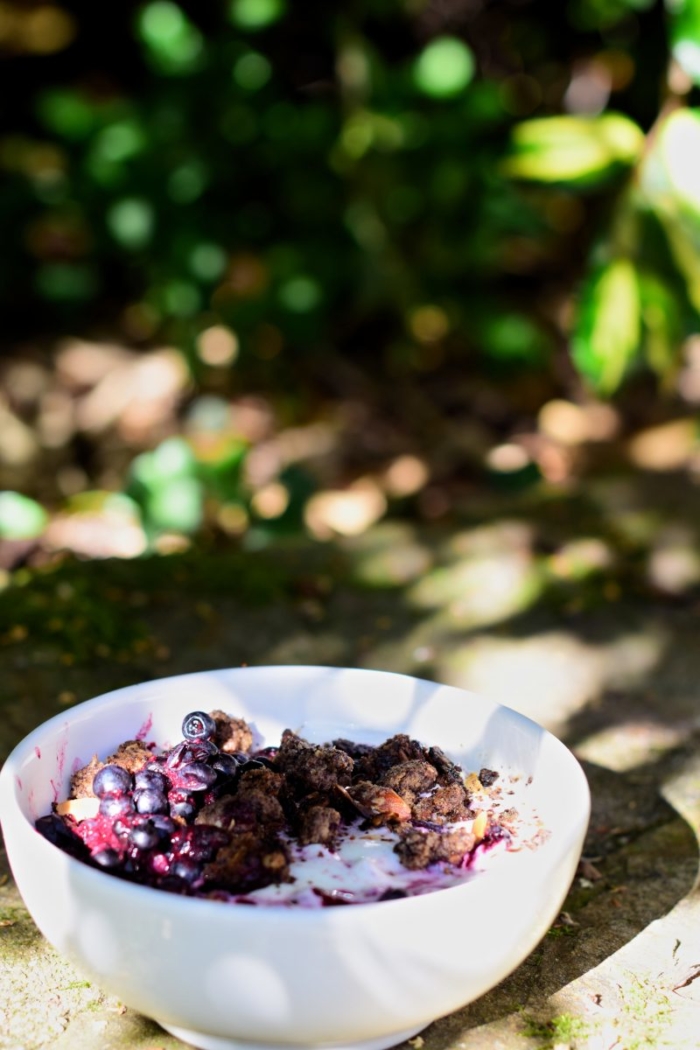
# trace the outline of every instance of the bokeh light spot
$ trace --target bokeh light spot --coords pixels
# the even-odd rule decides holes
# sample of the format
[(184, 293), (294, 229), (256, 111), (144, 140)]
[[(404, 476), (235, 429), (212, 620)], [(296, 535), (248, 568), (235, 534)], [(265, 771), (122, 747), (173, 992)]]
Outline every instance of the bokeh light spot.
[(417, 340), (424, 343), (430, 343), (440, 340), (448, 333), (450, 325), (446, 313), (440, 307), (432, 305), (425, 305), (415, 308), (411, 313), (409, 322), (410, 330)]
[(125, 247), (132, 250), (137, 250), (146, 246), (150, 241), (153, 233), (154, 221), (154, 210), (148, 201), (138, 198), (126, 198), (117, 202), (108, 210), (106, 218), (108, 227), (114, 238)]
[(251, 499), (251, 506), (254, 512), (260, 517), (269, 520), (279, 518), (287, 509), (290, 499), (290, 493), (286, 486), (279, 482), (272, 482), (257, 491)]
[(475, 61), (470, 48), (458, 38), (450, 36), (443, 36), (434, 40), (425, 47), (418, 58), (414, 67), (414, 78), (417, 85), (424, 94), (440, 99), (452, 97), (461, 93), (472, 80), (475, 70)]
[(172, 172), (168, 180), (167, 186), (168, 194), (173, 201), (184, 204), (190, 203), (200, 197), (206, 186), (207, 176), (204, 168), (197, 160), (181, 165)]
[(202, 331), (199, 335), (197, 341), (197, 354), (204, 363), (214, 367), (221, 367), (232, 363), (238, 355), (239, 345), (237, 336), (231, 329), (223, 325), (214, 325)]
[(227, 254), (221, 246), (210, 242), (201, 242), (192, 250), (189, 261), (190, 268), (193, 274), (200, 279), (206, 281), (215, 280), (223, 274), (227, 263)]
[(265, 86), (271, 77), (272, 69), (270, 62), (262, 55), (257, 52), (250, 51), (239, 58), (235, 63), (233, 69), (233, 76), (236, 83), (246, 91), (255, 92)]
[(189, 317), (195, 314), (201, 305), (201, 295), (196, 286), (189, 282), (176, 280), (170, 282), (166, 287), (163, 294), (163, 300), (166, 311), (176, 317)]
[(105, 160), (116, 163), (123, 162), (141, 151), (146, 143), (145, 137), (140, 127), (134, 121), (120, 121), (105, 128), (99, 135), (95, 143), (95, 150)]
[(138, 20), (139, 33), (151, 56), (164, 72), (175, 73), (185, 73), (195, 66), (203, 50), (203, 42), (201, 34), (187, 18), (180, 7), (169, 0), (156, 0), (141, 9)]
[(230, 16), (233, 23), (243, 29), (254, 31), (263, 29), (277, 21), (283, 15), (286, 6), (283, 0), (233, 0), (230, 9)]
[(36, 282), (39, 293), (47, 299), (59, 302), (65, 302), (86, 300), (92, 297), (97, 289), (97, 281), (94, 272), (84, 265), (57, 262), (44, 264), (38, 270), (36, 276)]
[(309, 312), (319, 305), (322, 295), (320, 286), (312, 277), (300, 275), (287, 280), (279, 289), (279, 298), (283, 305), (292, 312), (301, 313)]

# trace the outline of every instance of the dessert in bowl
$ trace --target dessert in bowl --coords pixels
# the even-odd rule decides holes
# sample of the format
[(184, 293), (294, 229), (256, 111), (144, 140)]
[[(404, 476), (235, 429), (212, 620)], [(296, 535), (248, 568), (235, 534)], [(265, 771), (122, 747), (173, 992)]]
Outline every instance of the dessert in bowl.
[[(106, 989), (189, 1043), (202, 1048), (337, 1046), (379, 1048), (391, 1046), (479, 996), (511, 972), (539, 941), (557, 914), (574, 875), (588, 821), (589, 797), (584, 775), (571, 753), (550, 733), (510, 709), (450, 687), (387, 672), (317, 667), (259, 667), (202, 673), (140, 684), (88, 701), (40, 726), (16, 747), (0, 775), (0, 810), (11, 868), (28, 909), (47, 939)], [(501, 851), (480, 870), (444, 889), (343, 907), (252, 906), (135, 884), (67, 854), (37, 833), (34, 824), (69, 794), (71, 777), (96, 754), (103, 760), (129, 738), (170, 748), (181, 739), (183, 718), (195, 709), (225, 711), (250, 723), (264, 743), (274, 745), (288, 728), (314, 744), (346, 739), (373, 746), (398, 733), (439, 749), (465, 770), (496, 769), (546, 832), (516, 852)]]

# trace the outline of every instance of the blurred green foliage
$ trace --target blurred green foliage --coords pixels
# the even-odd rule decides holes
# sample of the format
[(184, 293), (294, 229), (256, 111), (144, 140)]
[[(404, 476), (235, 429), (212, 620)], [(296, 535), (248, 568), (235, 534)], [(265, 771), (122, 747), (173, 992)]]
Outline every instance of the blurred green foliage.
[[(442, 360), (490, 363), (510, 369), (549, 369), (554, 347), (570, 341), (576, 366), (595, 389), (608, 396), (639, 366), (667, 376), (674, 368), (683, 338), (697, 328), (700, 309), (700, 110), (693, 108), (695, 85), (700, 84), (700, 0), (572, 0), (553, 11), (528, 0), (360, 0), (337, 9), (313, 0), (218, 0), (207, 5), (161, 0), (103, 7), (99, 18), (88, 4), (64, 0), (55, 38), (22, 30), (23, 5), (10, 4), (16, 23), (3, 76), (18, 102), (5, 107), (0, 142), (2, 250), (0, 297), (8, 331), (82, 326), (106, 319), (135, 345), (170, 337), (187, 349), (195, 375), (204, 368), (197, 352), (197, 333), (221, 320), (236, 333), (241, 352), (234, 367), (254, 378), (298, 381), (300, 361), (317, 369), (329, 352), (369, 359), (379, 376), (418, 371)], [(174, 511), (196, 524), (203, 480), (182, 463), (165, 489), (149, 476), (162, 466), (159, 452), (134, 466), (132, 484), (152, 520), (166, 523)], [(565, 330), (547, 309), (551, 287), (564, 279), (574, 293), (573, 321)]]

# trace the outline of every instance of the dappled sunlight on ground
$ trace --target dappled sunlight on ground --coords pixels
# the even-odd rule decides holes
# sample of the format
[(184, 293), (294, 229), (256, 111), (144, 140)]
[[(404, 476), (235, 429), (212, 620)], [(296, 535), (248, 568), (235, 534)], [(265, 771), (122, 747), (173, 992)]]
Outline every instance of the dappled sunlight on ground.
[(642, 680), (659, 662), (664, 648), (662, 640), (650, 633), (625, 633), (606, 644), (590, 644), (576, 637), (575, 632), (553, 631), (522, 639), (481, 637), (454, 648), (440, 663), (441, 678), (452, 684), (475, 691), (516, 709), (556, 732), (562, 733), (572, 715), (588, 704), (597, 700), (607, 687), (623, 684), (632, 685)]
[(655, 761), (684, 742), (689, 732), (698, 727), (681, 723), (671, 726), (648, 720), (626, 721), (620, 724), (607, 727), (576, 743), (575, 752), (580, 759), (591, 761), (613, 771), (624, 772)]

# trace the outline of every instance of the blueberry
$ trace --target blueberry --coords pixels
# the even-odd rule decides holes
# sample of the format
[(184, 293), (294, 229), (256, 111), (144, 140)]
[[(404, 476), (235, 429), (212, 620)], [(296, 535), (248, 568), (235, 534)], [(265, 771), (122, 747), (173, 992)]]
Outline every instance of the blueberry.
[(111, 869), (117, 867), (120, 862), (120, 857), (117, 851), (109, 847), (98, 851), (92, 854), (92, 860), (100, 867), (106, 869)]
[(211, 762), (211, 768), (215, 770), (224, 777), (232, 777), (237, 775), (240, 763), (233, 755), (221, 751)]
[(135, 806), (138, 813), (143, 814), (149, 814), (168, 813), (168, 802), (164, 793), (156, 788), (143, 788), (135, 791), (133, 797)]
[(217, 778), (216, 770), (200, 762), (194, 762), (181, 766), (179, 772), (179, 778), (182, 785), (187, 791), (200, 791), (205, 790), (212, 786)]
[(35, 826), (37, 831), (50, 842), (72, 856), (79, 859), (88, 859), (89, 851), (80, 837), (67, 827), (61, 818), (53, 813), (36, 819)]
[(135, 789), (152, 788), (165, 792), (169, 789), (169, 781), (166, 775), (159, 770), (146, 767), (135, 774), (134, 781)]
[(259, 749), (255, 754), (255, 757), (265, 760), (270, 764), (274, 763), (279, 751), (278, 746), (270, 746)]
[(170, 868), (169, 874), (182, 879), (187, 883), (192, 883), (201, 875), (201, 865), (191, 856), (176, 858)]
[(205, 712), (199, 711), (194, 711), (185, 716), (182, 725), (182, 729), (183, 737), (188, 740), (210, 739), (216, 734), (216, 724), (213, 718)]
[(189, 887), (187, 882), (181, 878), (173, 875), (166, 875), (157, 881), (158, 888), (168, 892), (185, 895), (189, 893)]
[(257, 758), (248, 758), (239, 768), (241, 774), (247, 772), (258, 769), (268, 768), (268, 764), (265, 760)]
[(195, 740), (186, 742), (186, 748), (183, 754), (183, 762), (201, 761), (205, 762), (218, 754), (219, 750), (216, 745), (207, 739), (202, 738)]
[(149, 816), (149, 820), (155, 827), (169, 836), (175, 832), (178, 826), (177, 824), (171, 817), (164, 813), (156, 813)]
[(129, 833), (129, 843), (140, 850), (149, 850), (166, 844), (168, 838), (150, 821), (146, 821), (141, 824), (134, 826)]
[(391, 888), (384, 891), (377, 900), (384, 901), (397, 899), (401, 899), (407, 897), (407, 893), (403, 890), (398, 888)]
[(94, 794), (100, 798), (108, 794), (120, 794), (128, 792), (132, 786), (132, 778), (130, 773), (125, 769), (117, 765), (110, 764), (102, 767), (94, 776), (92, 787)]
[(174, 798), (171, 795), (170, 806), (170, 813), (172, 817), (176, 817), (188, 822), (195, 814), (197, 808), (192, 798), (182, 793), (177, 793)]
[(122, 794), (120, 795), (105, 795), (100, 800), (99, 809), (99, 813), (110, 818), (126, 817), (134, 813), (134, 803), (130, 795)]
[(218, 850), (228, 843), (230, 839), (228, 832), (215, 826), (202, 824), (194, 826), (190, 831), (190, 835), (187, 844), (183, 844), (182, 853), (198, 861), (207, 861), (212, 859)]
[(187, 751), (187, 744), (183, 741), (176, 745), (167, 752), (165, 756), (165, 766), (171, 769), (176, 769), (180, 766)]

